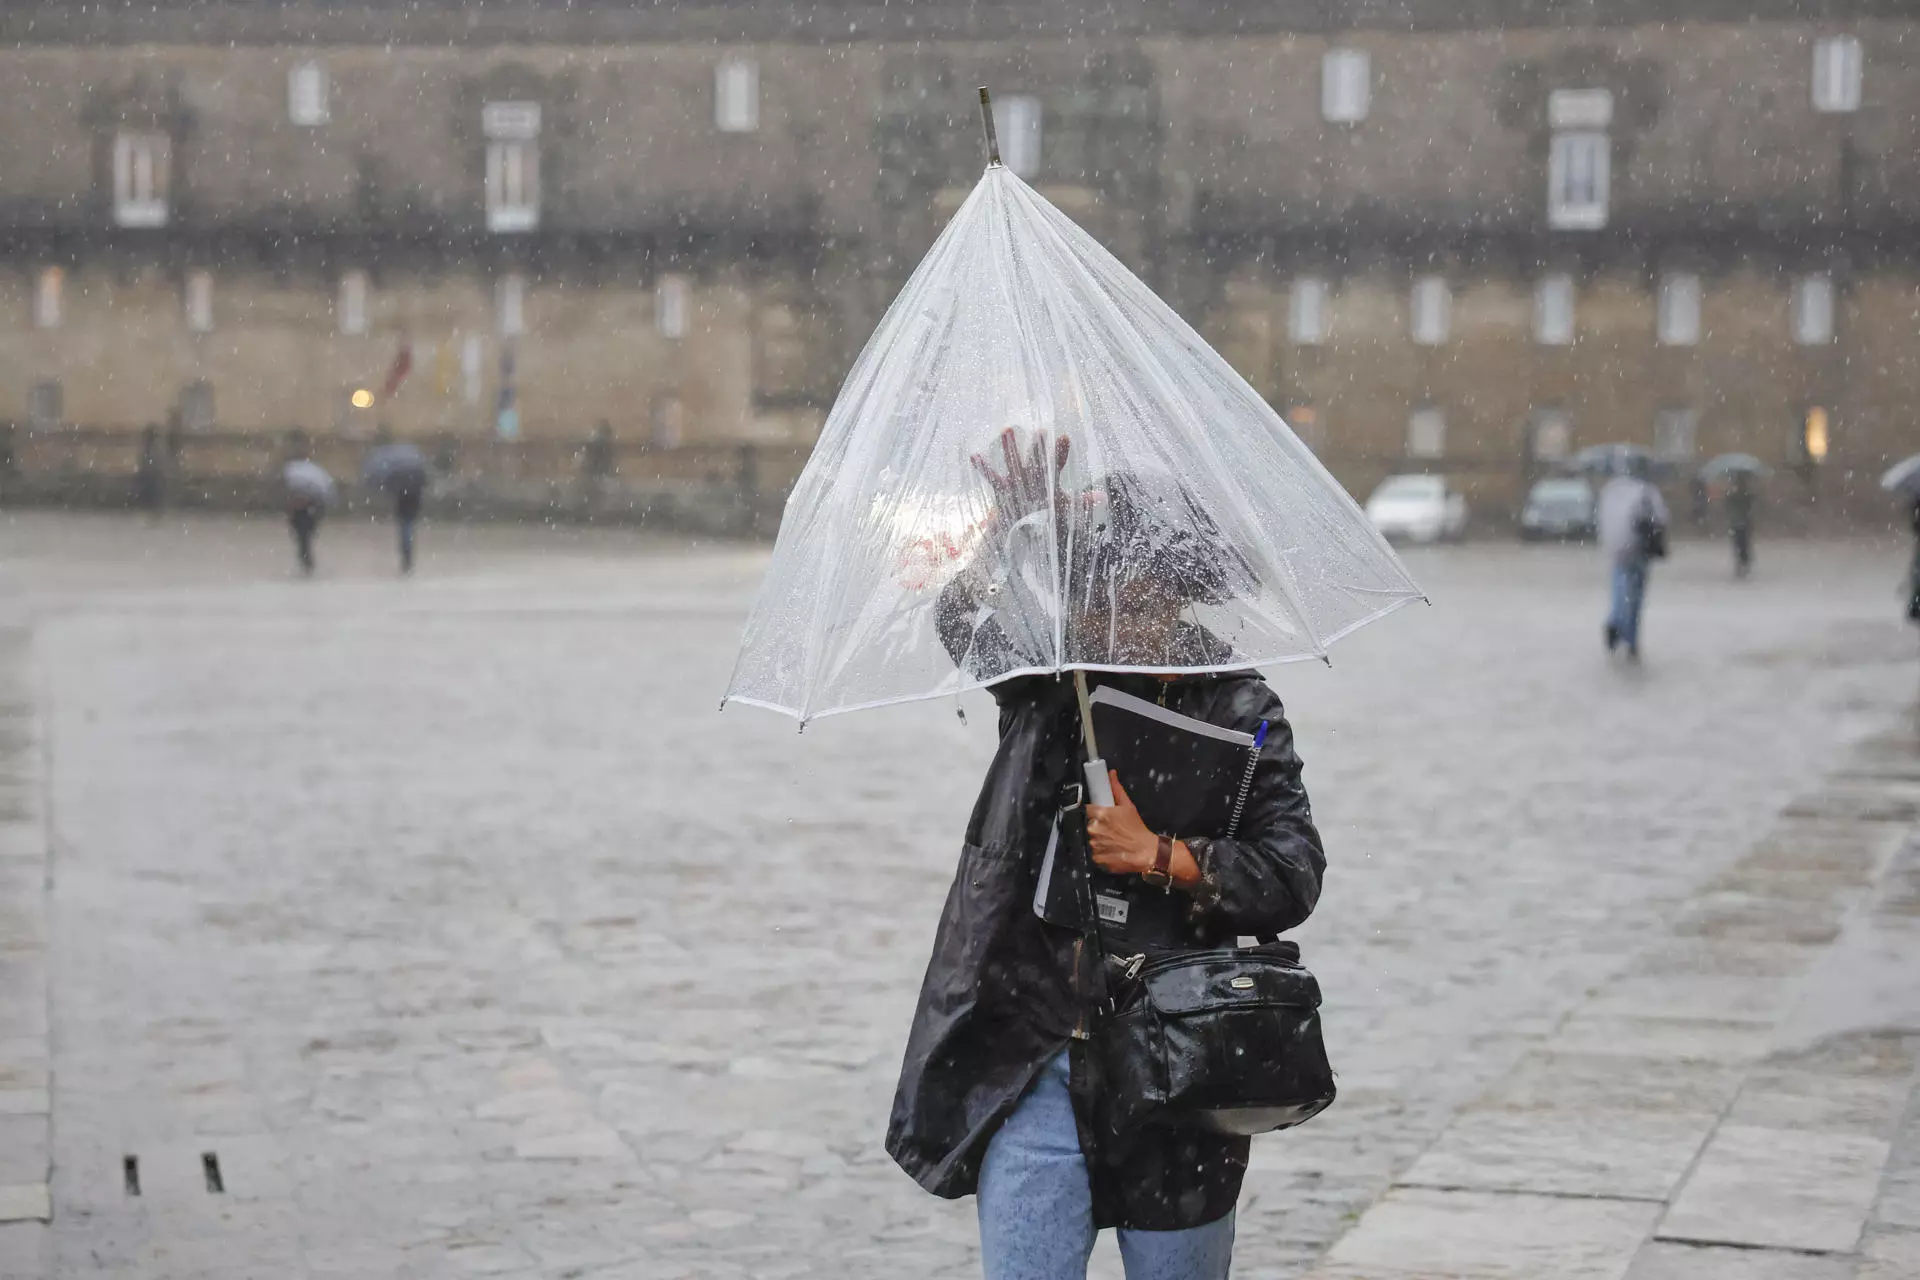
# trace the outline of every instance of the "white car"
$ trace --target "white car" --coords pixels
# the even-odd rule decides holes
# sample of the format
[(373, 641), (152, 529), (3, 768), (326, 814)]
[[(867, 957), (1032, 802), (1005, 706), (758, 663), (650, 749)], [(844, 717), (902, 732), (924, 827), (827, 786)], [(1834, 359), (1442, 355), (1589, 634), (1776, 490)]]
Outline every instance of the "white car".
[(1462, 537), (1466, 526), (1468, 513), (1464, 496), (1451, 488), (1443, 476), (1419, 474), (1389, 476), (1375, 491), (1364, 506), (1367, 516), (1378, 530), (1387, 538), (1426, 543)]

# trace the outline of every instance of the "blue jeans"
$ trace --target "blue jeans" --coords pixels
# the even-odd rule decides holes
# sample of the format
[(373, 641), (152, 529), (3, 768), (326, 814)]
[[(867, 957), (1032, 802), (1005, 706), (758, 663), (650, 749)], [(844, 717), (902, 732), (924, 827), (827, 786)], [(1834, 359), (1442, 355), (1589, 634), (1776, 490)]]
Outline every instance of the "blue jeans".
[(1613, 571), (1611, 612), (1608, 620), (1620, 641), (1633, 650), (1638, 650), (1640, 617), (1647, 583), (1648, 569), (1646, 562), (1637, 560), (1616, 561)]
[(397, 518), (399, 548), (401, 567), (403, 571), (410, 571), (413, 563), (415, 527), (416, 521), (414, 517), (401, 516)]
[[(980, 1174), (977, 1199), (985, 1280), (1083, 1280), (1096, 1238), (1089, 1181), (1068, 1089), (1068, 1055), (1064, 1051), (1043, 1068), (1025, 1096), (987, 1146)], [(1118, 1230), (1118, 1242), (1128, 1280), (1227, 1280), (1234, 1237), (1233, 1213), (1214, 1222), (1181, 1231)]]

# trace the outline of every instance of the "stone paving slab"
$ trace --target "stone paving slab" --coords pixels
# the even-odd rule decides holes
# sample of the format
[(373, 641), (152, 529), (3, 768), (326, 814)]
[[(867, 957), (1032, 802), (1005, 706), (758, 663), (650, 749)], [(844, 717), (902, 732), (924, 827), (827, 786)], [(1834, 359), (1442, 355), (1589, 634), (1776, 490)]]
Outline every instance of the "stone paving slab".
[(1397, 1187), (1372, 1207), (1353, 1231), (1341, 1239), (1312, 1274), (1315, 1280), (1456, 1280), (1531, 1280), (1552, 1275), (1556, 1280), (1622, 1280), (1634, 1251), (1649, 1232), (1660, 1210), (1656, 1203)]
[(1856, 1280), (1856, 1261), (1850, 1257), (1824, 1256), (1740, 1248), (1659, 1242), (1643, 1248), (1626, 1274), (1625, 1280)]
[(1861, 1258), (1855, 1280), (1911, 1280), (1920, 1274), (1920, 1233), (1905, 1231), (1881, 1231), (1869, 1235), (1861, 1251)]
[(1858, 1243), (1891, 1147), (1885, 1139), (1840, 1133), (1732, 1124), (1717, 1129), (1691, 1176), (1659, 1224), (1660, 1239), (1816, 1252), (1851, 1253)]
[(1399, 1185), (1521, 1191), (1663, 1202), (1684, 1175), (1740, 1085), (1737, 1067), (1709, 1062), (1540, 1051), (1531, 1055), (1482, 1099), (1460, 1113), (1439, 1140), (1399, 1180)]

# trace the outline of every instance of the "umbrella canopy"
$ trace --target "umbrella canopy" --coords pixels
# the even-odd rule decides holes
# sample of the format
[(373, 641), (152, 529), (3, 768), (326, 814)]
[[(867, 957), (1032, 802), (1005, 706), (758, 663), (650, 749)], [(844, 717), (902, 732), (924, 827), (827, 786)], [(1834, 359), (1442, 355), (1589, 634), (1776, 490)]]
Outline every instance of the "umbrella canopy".
[(1651, 477), (1659, 475), (1668, 469), (1644, 446), (1620, 442), (1593, 445), (1579, 450), (1566, 459), (1563, 465), (1567, 471), (1589, 475), (1627, 475), (1636, 462), (1645, 468), (1645, 474)]
[(337, 486), (332, 476), (321, 466), (312, 460), (302, 458), (286, 462), (282, 474), (283, 482), (291, 497), (325, 506), (332, 503), (337, 495)]
[(362, 482), (367, 486), (391, 491), (409, 488), (423, 488), (426, 484), (428, 469), (426, 458), (416, 446), (403, 442), (380, 445), (369, 451), (362, 468)]
[(1771, 469), (1754, 455), (1743, 453), (1731, 453), (1716, 456), (1703, 465), (1697, 474), (1703, 479), (1712, 480), (1743, 473), (1758, 477), (1770, 474)]
[(1886, 490), (1904, 495), (1920, 501), (1920, 453), (1907, 458), (1891, 467), (1881, 478), (1881, 487)]
[[(1255, 390), (1123, 265), (1009, 170), (992, 164), (891, 307), (848, 376), (787, 507), (767, 577), (747, 626), (728, 697), (808, 719), (854, 709), (955, 693), (1020, 673), (1081, 669), (1222, 670), (1324, 656), (1335, 639), (1422, 595), (1402, 564), (1351, 499)], [(1188, 626), (1145, 636), (1135, 622), (1172, 601)]]

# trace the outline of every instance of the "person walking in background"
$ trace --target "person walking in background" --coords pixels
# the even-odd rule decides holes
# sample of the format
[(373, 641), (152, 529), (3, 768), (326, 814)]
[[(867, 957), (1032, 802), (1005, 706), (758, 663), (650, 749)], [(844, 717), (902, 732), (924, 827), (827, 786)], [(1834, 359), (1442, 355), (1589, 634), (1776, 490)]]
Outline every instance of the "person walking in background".
[(1911, 516), (1912, 529), (1915, 536), (1915, 549), (1909, 572), (1907, 617), (1909, 621), (1920, 624), (1920, 498), (1915, 498)]
[(1726, 503), (1734, 558), (1734, 570), (1737, 578), (1746, 578), (1751, 570), (1753, 555), (1752, 539), (1755, 493), (1751, 474), (1743, 470), (1731, 473)]
[(336, 495), (336, 486), (330, 474), (310, 458), (303, 442), (297, 437), (282, 473), (289, 525), (295, 544), (298, 564), (303, 575), (311, 576), (315, 569), (314, 540), (326, 509)]
[(401, 573), (408, 574), (412, 573), (414, 558), (415, 528), (421, 513), (426, 478), (423, 473), (406, 472), (397, 479), (393, 489), (395, 519), (398, 533), (398, 545)]
[(164, 471), (165, 463), (161, 430), (158, 425), (149, 423), (142, 429), (136, 466), (134, 492), (136, 505), (147, 514), (150, 521), (158, 521), (164, 499)]
[(1665, 556), (1669, 515), (1664, 499), (1648, 478), (1648, 460), (1636, 455), (1628, 460), (1625, 473), (1613, 477), (1600, 492), (1597, 521), (1600, 544), (1611, 569), (1611, 608), (1603, 632), (1609, 653), (1624, 644), (1630, 658), (1638, 660), (1642, 609), (1651, 561)]
[(385, 490), (392, 498), (402, 574), (411, 574), (414, 560), (415, 531), (428, 481), (428, 465), (424, 454), (413, 444), (394, 441), (390, 429), (383, 424), (376, 430), (375, 447), (368, 452), (361, 479), (370, 488)]

